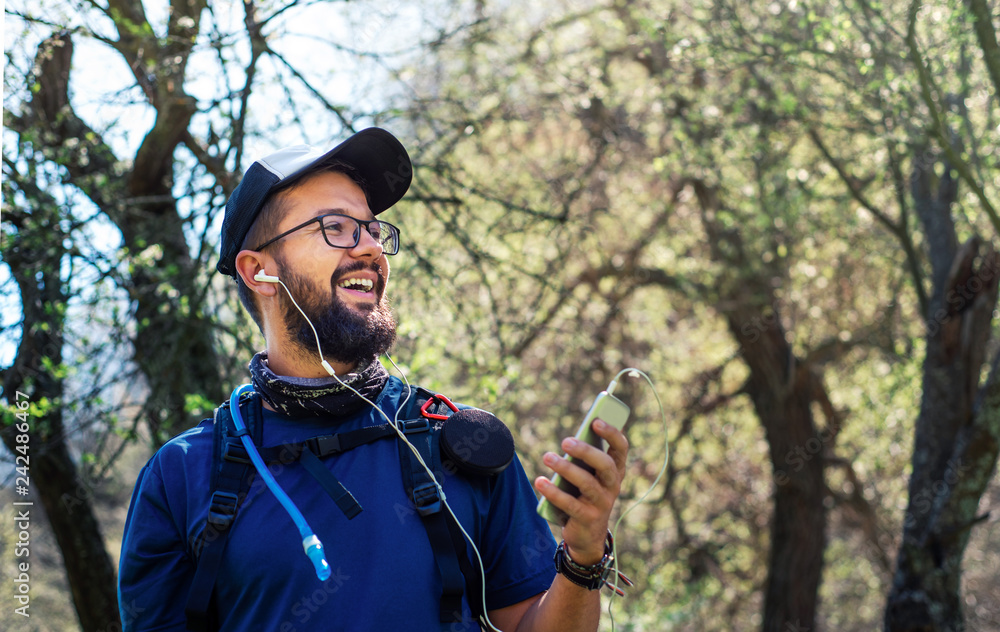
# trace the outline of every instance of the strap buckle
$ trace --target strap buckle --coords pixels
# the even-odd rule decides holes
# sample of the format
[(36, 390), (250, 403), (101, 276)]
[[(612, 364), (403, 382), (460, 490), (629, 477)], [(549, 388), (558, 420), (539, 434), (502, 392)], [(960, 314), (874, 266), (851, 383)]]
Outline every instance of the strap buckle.
[(211, 503), (207, 519), (207, 523), (219, 531), (226, 531), (231, 525), (235, 517), (239, 499), (236, 493), (222, 491), (215, 491), (212, 496)]
[(439, 512), (441, 508), (441, 497), (436, 483), (431, 482), (415, 486), (412, 494), (414, 503), (420, 516), (428, 516)]
[(445, 396), (440, 394), (434, 394), (422, 405), (420, 411), (422, 416), (429, 419), (442, 420), (446, 420), (449, 416), (440, 414), (427, 412), (428, 410), (435, 401), (439, 401), (447, 406), (453, 413), (458, 412), (458, 408)]
[(223, 459), (227, 461), (250, 465), (251, 461), (245, 448), (239, 440), (227, 441), (225, 447), (223, 455)]
[(323, 457), (341, 452), (341, 446), (340, 437), (337, 433), (332, 435), (324, 435), (310, 439), (306, 442), (317, 457)]
[(429, 420), (424, 418), (401, 422), (401, 429), (405, 434), (409, 434), (421, 432), (425, 432), (430, 430), (430, 424)]

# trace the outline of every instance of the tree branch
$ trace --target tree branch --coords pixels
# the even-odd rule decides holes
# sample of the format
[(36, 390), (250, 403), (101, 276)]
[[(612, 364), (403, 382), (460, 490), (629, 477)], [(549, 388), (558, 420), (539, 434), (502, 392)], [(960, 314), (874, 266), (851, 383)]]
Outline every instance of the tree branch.
[(974, 19), (974, 26), (978, 42), (983, 53), (983, 59), (988, 71), (994, 89), (993, 93), (994, 99), (1000, 90), (1000, 47), (997, 40), (996, 32), (993, 25), (993, 11), (985, 0), (966, 0), (966, 4)]
[(910, 6), (908, 29), (906, 40), (911, 59), (917, 71), (923, 101), (931, 113), (932, 123), (930, 130), (948, 159), (950, 165), (967, 184), (976, 196), (996, 232), (1000, 236), (1000, 215), (987, 197), (982, 187), (973, 175), (969, 166), (955, 149), (951, 140), (947, 137), (948, 125), (933, 95), (941, 93), (934, 84), (934, 80), (921, 55), (916, 38), (916, 17), (922, 4), (921, 0), (913, 0)]

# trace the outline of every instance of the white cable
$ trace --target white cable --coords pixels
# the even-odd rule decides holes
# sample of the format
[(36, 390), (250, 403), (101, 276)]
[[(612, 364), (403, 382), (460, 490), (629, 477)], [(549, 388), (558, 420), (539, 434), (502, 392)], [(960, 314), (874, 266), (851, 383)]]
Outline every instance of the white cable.
[[(316, 341), (319, 357), (322, 365), (328, 374), (336, 378), (335, 372), (331, 365), (326, 361), (322, 352), (320, 340), (317, 332), (311, 321), (295, 300), (286, 285), (280, 279), (276, 279), (285, 289), (288, 296), (312, 330)], [(340, 382), (339, 377), (336, 381)]]
[[(617, 531), (624, 518), (634, 509), (643, 503), (649, 494), (656, 488), (667, 469), (669, 458), (669, 439), (667, 435), (667, 425), (665, 409), (653, 383), (647, 374), (638, 369), (630, 367), (622, 370), (614, 378), (608, 386), (607, 392), (611, 394), (616, 386), (620, 377), (627, 372), (630, 377), (643, 377), (651, 388), (660, 410), (664, 441), (664, 458), (662, 466), (650, 487), (632, 504), (622, 512), (611, 530), (612, 538), (612, 554), (613, 560), (612, 567), (614, 572), (610, 575), (614, 578), (613, 588), (618, 590), (618, 580)], [(609, 599), (608, 606), (608, 614), (611, 619), (612, 631), (614, 628), (614, 619), (611, 607), (613, 600)]]
[(400, 374), (407, 388), (407, 395), (397, 408), (393, 419), (389, 419), (388, 415), (377, 405), (351, 386), (341, 381), (323, 355), (318, 334), (311, 321), (292, 296), (286, 285), (278, 279), (295, 306), (305, 319), (312, 330), (316, 339), (318, 353), (323, 367), (341, 385), (351, 391), (375, 409), (393, 428), (399, 437), (409, 448), (416, 457), (418, 462), (424, 469), (433, 481), (443, 504), (474, 551), (480, 570), (483, 589), (481, 593), (483, 617), (490, 628), (495, 632), (503, 632), (494, 626), (486, 611), (485, 593), (486, 589), (484, 566), (478, 548), (448, 503), (443, 488), (418, 451), (399, 428), (399, 422), (398, 417), (400, 412), (411, 397), (412, 389), (405, 375), (387, 353), (385, 355)]
[(387, 352), (385, 355), (400, 374), (407, 388), (407, 395), (397, 408), (393, 419), (389, 418), (383, 410), (373, 402), (351, 386), (343, 382), (334, 374), (333, 376), (340, 384), (354, 393), (366, 402), (384, 418), (394, 429), (399, 437), (408, 447), (416, 457), (418, 462), (424, 469), (434, 482), (442, 503), (454, 520), (461, 532), (472, 548), (475, 554), (481, 575), (482, 589), (481, 593), (483, 618), (491, 630), (495, 632), (502, 632), (490, 620), (486, 610), (485, 594), (486, 588), (484, 567), (480, 553), (476, 544), (454, 512), (447, 501), (445, 492), (434, 474), (421, 456), (418, 449), (412, 444), (400, 429), (398, 415), (412, 395), (412, 389), (405, 375)]
[[(433, 481), (443, 504), (474, 551), (481, 575), (482, 589), (481, 593), (483, 618), (493, 632), (503, 632), (494, 626), (487, 613), (485, 598), (486, 587), (484, 566), (477, 546), (448, 503), (443, 488), (416, 448), (399, 428), (399, 414), (409, 400), (412, 394), (412, 388), (405, 375), (388, 353), (384, 354), (399, 373), (407, 389), (407, 395), (397, 407), (393, 420), (376, 404), (349, 385), (341, 381), (323, 355), (318, 334), (311, 321), (298, 304), (284, 283), (278, 279), (295, 306), (314, 332), (321, 365), (336, 381), (366, 402), (384, 418), (393, 428), (400, 439), (404, 442)], [(653, 383), (647, 374), (638, 369), (630, 367), (620, 371), (609, 384), (606, 390), (610, 396), (617, 387), (619, 378), (626, 373), (631, 377), (643, 377), (650, 386), (660, 409), (663, 430), (665, 454), (663, 464), (652, 484), (638, 500), (621, 513), (611, 530), (612, 538), (612, 565), (613, 589), (618, 590), (618, 581), (617, 530), (625, 516), (645, 501), (646, 497), (653, 491), (665, 473), (669, 457), (669, 443), (665, 410)], [(608, 611), (614, 625), (611, 609), (612, 600), (609, 599)]]

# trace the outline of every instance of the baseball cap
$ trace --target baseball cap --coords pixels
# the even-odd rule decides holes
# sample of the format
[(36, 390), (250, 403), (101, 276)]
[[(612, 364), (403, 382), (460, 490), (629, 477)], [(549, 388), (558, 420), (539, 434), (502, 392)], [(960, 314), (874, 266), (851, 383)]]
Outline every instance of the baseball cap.
[(368, 203), (371, 210), (376, 215), (391, 207), (403, 197), (412, 180), (412, 165), (404, 146), (388, 131), (374, 127), (359, 131), (332, 149), (327, 150), (308, 145), (298, 145), (282, 149), (254, 162), (246, 172), (227, 202), (221, 233), (220, 254), (217, 271), (236, 278), (235, 259), (247, 234), (267, 199), (273, 192), (294, 182), (306, 169), (319, 162), (334, 158), (353, 166), (368, 186)]

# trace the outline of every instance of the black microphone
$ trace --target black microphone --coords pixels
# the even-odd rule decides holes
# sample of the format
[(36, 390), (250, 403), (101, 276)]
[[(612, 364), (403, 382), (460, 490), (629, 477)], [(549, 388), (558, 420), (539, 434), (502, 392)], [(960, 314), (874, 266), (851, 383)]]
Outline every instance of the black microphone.
[(514, 441), (511, 433), (505, 424), (494, 415), (486, 411), (475, 408), (458, 410), (444, 421), (440, 437), (440, 445), (444, 456), (455, 464), (457, 468), (469, 474), (488, 476), (500, 473), (510, 465), (514, 456)]

